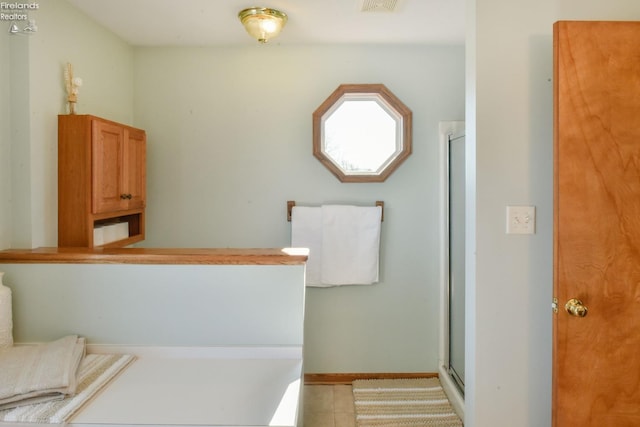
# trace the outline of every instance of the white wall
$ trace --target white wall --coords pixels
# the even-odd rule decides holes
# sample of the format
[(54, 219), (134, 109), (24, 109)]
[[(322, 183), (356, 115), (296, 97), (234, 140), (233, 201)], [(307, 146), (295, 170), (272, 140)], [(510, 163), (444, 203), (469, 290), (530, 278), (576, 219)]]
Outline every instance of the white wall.
[[(474, 343), (469, 346), (471, 355), (468, 360), (466, 426), (504, 425), (506, 418), (511, 426), (550, 426), (551, 358), (552, 213), (552, 28), (553, 18), (548, 2), (532, 4), (524, 12), (520, 3), (477, 0), (476, 5), (475, 72), (475, 108), (468, 113), (475, 115), (476, 130), (468, 129), (475, 139), (476, 197), (475, 249), (476, 253), (475, 284), (472, 275), (468, 276), (468, 286), (472, 286), (468, 303), (467, 331)], [(510, 205), (536, 205), (537, 230), (535, 235), (505, 235), (505, 206)]]
[[(469, 254), (473, 262), (468, 277), (467, 370), (465, 426), (473, 427), (504, 426), (551, 426), (551, 331), (553, 199), (552, 112), (553, 105), (552, 24), (560, 19), (622, 20), (640, 20), (640, 3), (628, 0), (599, 1), (549, 0), (526, 4), (507, 0), (469, 0), (468, 9), (476, 12), (471, 18), (467, 42), (467, 120), (468, 142), (476, 142), (470, 153), (475, 156), (475, 165), (470, 165), (476, 210), (470, 241)], [(534, 236), (505, 235), (505, 206), (511, 204), (536, 205), (537, 230)]]
[[(148, 131), (148, 185), (147, 238), (142, 246), (263, 247), (290, 245), (290, 224), (286, 220), (286, 200), (295, 200), (299, 205), (329, 203), (373, 204), (377, 200), (385, 201), (385, 218), (382, 228), (381, 283), (371, 286), (308, 290), (305, 343), (305, 368), (307, 372), (404, 372), (437, 370), (438, 338), (440, 195), (438, 122), (464, 117), (464, 51), (463, 47), (398, 46), (297, 46), (259, 45), (247, 47), (183, 48), (140, 48), (136, 49), (135, 122)], [(413, 154), (384, 183), (368, 184), (340, 183), (312, 154), (311, 113), (342, 83), (383, 83), (413, 111)]]

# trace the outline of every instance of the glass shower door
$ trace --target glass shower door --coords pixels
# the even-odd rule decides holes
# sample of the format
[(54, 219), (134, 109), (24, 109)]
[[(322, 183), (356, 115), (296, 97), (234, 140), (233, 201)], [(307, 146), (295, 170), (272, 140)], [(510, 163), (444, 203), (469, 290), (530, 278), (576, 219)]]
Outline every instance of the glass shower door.
[(449, 346), (448, 350), (449, 358), (448, 371), (462, 392), (464, 394), (465, 366), (465, 139), (464, 135), (450, 135), (448, 146), (449, 171), (448, 224), (449, 243), (448, 248), (449, 269), (448, 276)]

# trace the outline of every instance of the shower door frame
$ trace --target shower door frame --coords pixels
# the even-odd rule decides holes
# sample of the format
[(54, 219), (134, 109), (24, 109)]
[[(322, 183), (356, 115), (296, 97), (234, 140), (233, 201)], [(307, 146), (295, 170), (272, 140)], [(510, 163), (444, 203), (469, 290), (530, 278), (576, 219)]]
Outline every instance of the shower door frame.
[(465, 121), (441, 121), (439, 125), (440, 142), (441, 188), (441, 261), (441, 290), (440, 313), (440, 340), (439, 363), (439, 377), (449, 399), (459, 415), (464, 420), (464, 393), (449, 372), (450, 359), (450, 350), (449, 330), (450, 326), (449, 281), (450, 277), (449, 236), (449, 150), (450, 140), (465, 136)]

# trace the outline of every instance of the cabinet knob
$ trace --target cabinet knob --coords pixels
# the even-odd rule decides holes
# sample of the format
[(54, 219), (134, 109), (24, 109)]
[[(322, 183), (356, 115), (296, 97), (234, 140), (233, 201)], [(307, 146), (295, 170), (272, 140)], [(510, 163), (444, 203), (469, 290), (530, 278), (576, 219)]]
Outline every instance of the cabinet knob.
[(127, 199), (131, 199), (132, 197), (132, 195), (130, 194), (122, 194), (121, 193), (120, 198), (124, 200)]

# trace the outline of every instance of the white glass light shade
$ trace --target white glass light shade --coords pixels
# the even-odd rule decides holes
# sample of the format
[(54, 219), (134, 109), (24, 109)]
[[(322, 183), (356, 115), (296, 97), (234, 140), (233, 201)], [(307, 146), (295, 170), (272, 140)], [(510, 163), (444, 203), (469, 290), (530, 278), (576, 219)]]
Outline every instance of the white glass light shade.
[(239, 12), (238, 16), (248, 33), (262, 43), (266, 43), (270, 39), (278, 35), (287, 21), (287, 15), (280, 11), (268, 8), (248, 8)]

